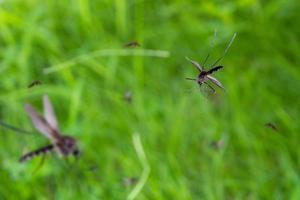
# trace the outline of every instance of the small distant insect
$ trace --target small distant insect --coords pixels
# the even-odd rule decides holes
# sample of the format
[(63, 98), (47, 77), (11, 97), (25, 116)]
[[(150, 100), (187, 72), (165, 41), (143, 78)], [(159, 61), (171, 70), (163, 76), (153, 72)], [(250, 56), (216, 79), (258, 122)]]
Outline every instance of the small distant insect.
[(212, 147), (217, 150), (218, 150), (224, 146), (224, 140), (220, 139), (221, 140), (212, 141), (210, 145), (212, 146), (210, 147)]
[(274, 130), (274, 131), (278, 131), (277, 127), (273, 124), (273, 123), (269, 122), (265, 124), (265, 126)]
[(129, 103), (129, 105), (132, 101), (132, 92), (129, 90), (127, 90), (124, 94), (123, 98), (124, 100), (125, 101)]
[(220, 81), (219, 81), (215, 78), (211, 76), (211, 74), (220, 69), (224, 67), (222, 66), (218, 66), (214, 67), (209, 70), (204, 70), (202, 66), (198, 63), (197, 62), (192, 60), (187, 57), (185, 58), (192, 63), (199, 71), (200, 72), (197, 78), (198, 79), (192, 78), (185, 78), (188, 80), (198, 81), (196, 82), (198, 83), (200, 87), (203, 83), (207, 85), (215, 92), (215, 90), (211, 85), (206, 82), (209, 80), (213, 82), (213, 83), (222, 89), (225, 90), (225, 89), (221, 83)]
[(204, 84), (208, 85), (210, 89), (214, 92), (215, 92), (215, 89), (206, 81), (210, 81), (225, 91), (225, 89), (221, 83), (221, 82), (212, 76), (211, 75), (215, 72), (223, 68), (223, 66), (216, 66), (218, 62), (219, 62), (223, 59), (227, 52), (229, 48), (233, 42), (236, 36), (236, 33), (235, 33), (232, 38), (230, 42), (224, 52), (223, 55), (212, 64), (211, 69), (207, 70), (204, 70), (204, 66), (206, 62), (209, 57), (209, 53), (205, 59), (204, 63), (202, 67), (198, 62), (195, 61), (190, 59), (191, 58), (186, 57), (186, 59), (194, 65), (199, 72), (197, 78), (185, 78), (188, 80), (196, 81), (199, 85), (200, 87), (203, 83)]
[(132, 185), (137, 184), (135, 183), (139, 180), (138, 177), (126, 177), (122, 179), (122, 183), (126, 186), (128, 187)]
[(128, 48), (129, 47), (140, 47), (141, 45), (136, 41), (132, 41), (127, 43), (123, 46), (126, 47)]
[(28, 153), (24, 155), (20, 158), (20, 162), (23, 162), (33, 158), (33, 157), (51, 152), (54, 150), (59, 154), (63, 156), (74, 155), (75, 157), (79, 156), (79, 151), (76, 144), (76, 140), (69, 136), (65, 136), (61, 135), (55, 115), (53, 108), (47, 95), (46, 94), (43, 98), (44, 116), (39, 115), (36, 111), (30, 104), (26, 104), (25, 109), (32, 121), (32, 122), (36, 129), (49, 139), (51, 140), (52, 144), (46, 146), (36, 150)]
[(29, 84), (28, 87), (29, 88), (33, 87), (34, 86), (41, 85), (42, 83), (42, 82), (38, 80), (35, 80)]

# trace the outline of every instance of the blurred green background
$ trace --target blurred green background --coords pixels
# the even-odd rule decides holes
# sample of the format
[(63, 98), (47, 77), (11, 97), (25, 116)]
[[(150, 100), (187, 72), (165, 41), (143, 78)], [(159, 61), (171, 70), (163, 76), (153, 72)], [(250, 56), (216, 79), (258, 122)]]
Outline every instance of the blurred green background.
[[(299, 1), (293, 0), (286, 1), (280, 0), (265, 1), (251, 0), (220, 1), (172, 0), (165, 1), (135, 0), (68, 0), (64, 1), (46, 0), (0, 0), (0, 120), (33, 133), (29, 134), (17, 133), (3, 127), (0, 128), (0, 199), (243, 199), (300, 199), (299, 104), (300, 90), (300, 26)], [(23, 107), (27, 101), (42, 111), (42, 98), (43, 94), (48, 94), (54, 105), (62, 132), (78, 139), (82, 155), (77, 162), (73, 159), (60, 159), (56, 156), (47, 155), (44, 164), (37, 170), (42, 158), (36, 158), (24, 164), (17, 162), (22, 154), (48, 144), (48, 140), (35, 130)], [(218, 89), (215, 96), (199, 90), (196, 83), (186, 81), (184, 77), (196, 77), (198, 71), (185, 59), (186, 55), (202, 64), (207, 54), (212, 52), (207, 67), (219, 57), (236, 31), (237, 37), (221, 64), (225, 67), (214, 75), (225, 85), (226, 93)], [(130, 49), (123, 48), (124, 44), (133, 40), (139, 41), (141, 47)], [(34, 80), (41, 80), (44, 84), (29, 89), (26, 87)], [(132, 93), (132, 103), (124, 102), (124, 93)], [(268, 122), (276, 124), (278, 131), (265, 127)]]

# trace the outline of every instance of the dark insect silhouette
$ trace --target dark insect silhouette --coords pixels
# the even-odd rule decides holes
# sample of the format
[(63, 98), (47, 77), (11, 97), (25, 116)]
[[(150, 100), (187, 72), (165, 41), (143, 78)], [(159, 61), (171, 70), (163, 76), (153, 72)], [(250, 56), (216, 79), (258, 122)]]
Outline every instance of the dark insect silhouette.
[(42, 82), (38, 80), (35, 80), (29, 84), (28, 87), (29, 88), (33, 87), (34, 86), (41, 85), (42, 83)]
[(210, 145), (212, 145), (210, 146), (217, 150), (221, 149), (224, 145), (224, 140), (221, 139), (219, 140), (212, 141)]
[(277, 127), (273, 124), (273, 123), (269, 122), (264, 125), (269, 128), (270, 128), (275, 131), (278, 131)]
[(140, 47), (140, 44), (136, 41), (132, 41), (127, 43), (123, 46), (126, 48), (131, 47)]
[(185, 78), (188, 80), (196, 81), (199, 85), (200, 87), (203, 83), (204, 84), (208, 85), (210, 89), (214, 92), (215, 92), (215, 89), (207, 82), (210, 81), (217, 86), (225, 91), (225, 89), (221, 83), (221, 82), (216, 79), (216, 78), (212, 76), (213, 73), (223, 68), (224, 67), (220, 65), (216, 66), (218, 62), (219, 62), (223, 59), (227, 52), (229, 48), (233, 42), (236, 36), (236, 33), (235, 33), (232, 38), (224, 52), (223, 55), (212, 64), (210, 69), (208, 70), (204, 70), (204, 66), (209, 57), (209, 53), (206, 57), (203, 65), (202, 67), (198, 62), (195, 61), (190, 59), (191, 58), (186, 57), (187, 60), (193, 64), (195, 68), (199, 71), (197, 78)]
[(43, 98), (44, 116), (42, 116), (36, 112), (36, 110), (29, 104), (25, 104), (25, 109), (30, 117), (35, 128), (46, 137), (51, 140), (51, 144), (36, 150), (28, 153), (24, 155), (20, 158), (20, 162), (26, 161), (36, 156), (44, 154), (51, 152), (56, 151), (59, 155), (64, 156), (74, 155), (75, 157), (79, 156), (79, 151), (76, 144), (76, 140), (69, 136), (65, 136), (61, 135), (55, 115), (53, 108), (47, 95), (46, 94)]

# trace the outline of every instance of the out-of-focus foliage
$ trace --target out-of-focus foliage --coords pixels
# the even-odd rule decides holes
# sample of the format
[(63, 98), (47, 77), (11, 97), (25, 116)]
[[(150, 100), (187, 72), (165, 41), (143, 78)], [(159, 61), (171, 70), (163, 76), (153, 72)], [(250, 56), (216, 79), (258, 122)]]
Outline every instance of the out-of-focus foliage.
[[(171, 0), (167, 1), (119, 0), (112, 1), (80, 0), (54, 1), (50, 0), (0, 0), (0, 120), (33, 133), (29, 134), (17, 133), (3, 127), (0, 128), (0, 199), (129, 199), (135, 196), (140, 199), (300, 199), (300, 184), (299, 177), (300, 155), (299, 151), (300, 131), (299, 115), (300, 105), (300, 3), (295, 0), (284, 1), (280, 0), (265, 1), (251, 0), (221, 1)], [(19, 157), (24, 153), (47, 144), (47, 139), (35, 131), (23, 107), (27, 101), (42, 111), (41, 97), (47, 93), (54, 105), (62, 132), (73, 136), (78, 139), (82, 155), (77, 162), (73, 159), (61, 159), (47, 154), (44, 164), (37, 170), (41, 157), (24, 164), (18, 162)], [(200, 92), (196, 83), (186, 81), (185, 77), (196, 77), (198, 71), (185, 59), (185, 55), (202, 63), (210, 51), (210, 58), (206, 68), (220, 56), (235, 31), (238, 36), (220, 64), (225, 67), (214, 75), (225, 85), (226, 93), (219, 90), (213, 95), (204, 90)], [(134, 49), (123, 48), (124, 43), (137, 40), (142, 46)], [(32, 80), (40, 80), (43, 84), (27, 89)], [(269, 122), (274, 123), (279, 131), (272, 130), (264, 125)], [(139, 136), (141, 144), (133, 144), (134, 133)], [(124, 93), (131, 96), (131, 102), (124, 101)]]

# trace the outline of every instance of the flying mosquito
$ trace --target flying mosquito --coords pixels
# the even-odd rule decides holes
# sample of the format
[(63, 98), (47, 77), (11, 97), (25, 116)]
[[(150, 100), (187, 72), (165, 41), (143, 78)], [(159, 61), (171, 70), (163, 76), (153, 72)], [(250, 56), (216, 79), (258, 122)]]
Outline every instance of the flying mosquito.
[(129, 90), (128, 90), (124, 93), (123, 97), (124, 101), (125, 101), (130, 104), (131, 102), (132, 104), (132, 92)]
[(278, 129), (273, 123), (269, 122), (265, 124), (265, 126), (275, 131), (278, 131)]
[(233, 42), (236, 36), (236, 33), (235, 33), (232, 38), (230, 42), (224, 52), (222, 56), (214, 62), (209, 70), (204, 70), (204, 66), (208, 58), (209, 58), (209, 53), (205, 59), (203, 66), (202, 66), (197, 62), (187, 57), (185, 58), (194, 65), (199, 72), (197, 78), (185, 78), (188, 80), (196, 81), (199, 85), (200, 87), (203, 83), (204, 84), (208, 85), (210, 89), (214, 92), (215, 92), (215, 89), (207, 82), (210, 81), (225, 91), (225, 89), (219, 80), (212, 76), (213, 73), (223, 68), (224, 67), (220, 65), (216, 66), (218, 62), (219, 62), (223, 59), (227, 52), (229, 48)]
[(36, 150), (28, 153), (24, 155), (20, 158), (20, 163), (31, 159), (36, 156), (48, 153), (49, 152), (55, 151), (62, 156), (68, 156), (72, 154), (76, 157), (79, 156), (79, 151), (76, 144), (76, 140), (69, 136), (65, 136), (61, 135), (55, 115), (53, 108), (47, 95), (46, 94), (43, 98), (44, 116), (42, 116), (36, 112), (36, 110), (29, 104), (25, 104), (25, 109), (30, 117), (35, 128), (51, 141), (52, 144), (46, 146)]
[(126, 48), (131, 47), (140, 47), (140, 44), (136, 41), (132, 41), (127, 43), (123, 46)]
[(28, 88), (30, 88), (34, 86), (41, 85), (42, 83), (42, 82), (38, 80), (35, 80), (31, 82), (28, 86)]

